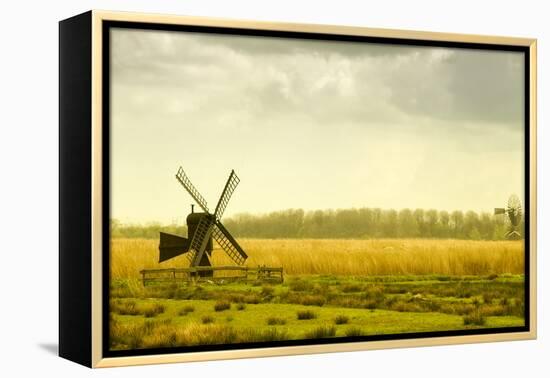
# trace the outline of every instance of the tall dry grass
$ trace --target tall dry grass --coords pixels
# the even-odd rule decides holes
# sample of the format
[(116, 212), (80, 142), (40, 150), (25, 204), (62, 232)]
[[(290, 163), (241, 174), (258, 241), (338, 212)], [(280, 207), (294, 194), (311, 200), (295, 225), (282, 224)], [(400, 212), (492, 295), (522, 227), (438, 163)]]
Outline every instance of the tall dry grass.
[[(345, 240), (337, 239), (239, 239), (240, 243), (249, 256), (246, 264), (251, 267), (259, 265), (283, 266), (285, 274), (385, 275), (417, 275), (432, 274), (455, 275), (477, 275), (510, 273), (519, 274), (524, 271), (524, 241), (478, 241), (456, 240), (408, 239)], [(188, 267), (188, 261), (184, 255), (163, 263), (158, 264), (158, 241), (149, 239), (113, 239), (111, 243), (111, 274), (113, 278), (139, 278), (139, 270), (146, 269), (177, 267)], [(214, 250), (213, 263), (219, 265), (232, 263), (221, 250)]]

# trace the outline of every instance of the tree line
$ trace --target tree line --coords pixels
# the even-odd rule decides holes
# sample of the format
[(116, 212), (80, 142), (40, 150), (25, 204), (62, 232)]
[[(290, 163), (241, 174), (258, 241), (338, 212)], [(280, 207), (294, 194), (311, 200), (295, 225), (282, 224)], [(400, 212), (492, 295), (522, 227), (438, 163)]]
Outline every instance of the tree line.
[[(291, 209), (263, 214), (239, 214), (224, 220), (224, 224), (235, 237), (260, 238), (448, 238), (478, 240), (503, 240), (509, 227), (508, 217), (502, 215), (495, 215), (484, 212), (479, 213), (472, 211), (444, 211), (417, 209), (388, 210), (375, 208), (348, 209), (305, 211), (301, 209)], [(187, 234), (185, 225), (177, 225), (163, 226), (156, 223), (145, 225), (125, 225), (113, 220), (111, 224), (111, 237), (134, 237), (157, 238), (159, 231), (183, 235)], [(524, 229), (522, 220), (520, 230)]]
[(179, 235), (186, 235), (187, 231), (186, 225), (178, 225), (174, 224), (168, 225), (163, 225), (157, 222), (153, 222), (145, 224), (125, 224), (116, 219), (112, 219), (110, 223), (110, 234), (111, 238), (141, 238), (152, 239), (159, 238), (159, 232), (164, 232)]

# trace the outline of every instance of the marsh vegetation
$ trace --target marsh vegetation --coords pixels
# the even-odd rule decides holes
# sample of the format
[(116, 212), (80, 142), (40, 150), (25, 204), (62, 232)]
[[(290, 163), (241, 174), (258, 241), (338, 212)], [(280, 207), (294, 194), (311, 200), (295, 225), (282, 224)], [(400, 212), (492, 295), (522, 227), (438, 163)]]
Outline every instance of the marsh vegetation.
[[(247, 266), (283, 266), (286, 280), (280, 284), (225, 282), (205, 282), (198, 284), (179, 282), (143, 287), (138, 271), (145, 268), (187, 267), (188, 261), (184, 255), (158, 265), (158, 240), (143, 238), (116, 238), (111, 241), (110, 339), (111, 349), (127, 349), (325, 338), (518, 326), (524, 325), (524, 241), (436, 239), (317, 239), (238, 239), (249, 255)], [(229, 264), (224, 254), (213, 252), (213, 265)]]

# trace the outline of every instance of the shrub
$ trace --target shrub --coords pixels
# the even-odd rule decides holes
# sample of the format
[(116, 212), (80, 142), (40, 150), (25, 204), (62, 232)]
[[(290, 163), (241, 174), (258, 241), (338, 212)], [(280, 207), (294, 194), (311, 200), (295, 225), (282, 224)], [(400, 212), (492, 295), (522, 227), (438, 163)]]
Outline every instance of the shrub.
[(373, 310), (377, 308), (379, 303), (375, 300), (369, 299), (362, 301), (361, 307), (368, 309)]
[(485, 325), (486, 321), (485, 317), (484, 317), (480, 311), (474, 311), (470, 314), (466, 315), (463, 317), (463, 321), (464, 325), (478, 325), (480, 326)]
[(194, 312), (195, 310), (194, 306), (190, 305), (187, 305), (182, 308), (182, 311), (184, 311), (188, 313), (190, 312)]
[(318, 316), (312, 311), (308, 310), (304, 310), (302, 311), (297, 311), (297, 319), (300, 320), (307, 320), (316, 318)]
[(123, 315), (143, 315), (148, 318), (153, 317), (164, 312), (165, 310), (165, 306), (161, 304), (155, 303), (145, 303), (139, 304), (134, 301), (121, 301), (117, 300), (111, 302), (111, 311), (118, 314)]
[(454, 303), (450, 304), (445, 304), (441, 306), (439, 311), (443, 313), (461, 315), (466, 315), (470, 313), (475, 310), (475, 306), (473, 304), (465, 303)]
[[(110, 337), (111, 345), (115, 348), (128, 348), (135, 349), (145, 347), (162, 345), (167, 346), (171, 345), (172, 339), (172, 334), (169, 330), (171, 326), (169, 319), (161, 321), (147, 320), (140, 324), (126, 324), (115, 321), (110, 323)], [(155, 334), (156, 338), (152, 341), (152, 335)], [(161, 330), (161, 332), (156, 331)]]
[(331, 337), (335, 336), (336, 332), (336, 328), (333, 326), (320, 326), (310, 331), (306, 332), (305, 337), (308, 338), (324, 338)]
[(330, 286), (326, 283), (322, 283), (320, 284), (316, 284), (313, 286), (312, 293), (319, 295), (321, 295), (324, 297), (330, 296)]
[(137, 306), (135, 301), (122, 301), (119, 300), (115, 301), (111, 301), (110, 306), (110, 310), (121, 315), (140, 315), (140, 312)]
[(258, 330), (254, 328), (247, 328), (240, 331), (239, 336), (239, 340), (243, 342), (263, 342), (276, 341), (288, 339), (288, 335), (286, 330), (273, 327), (263, 330)]
[(274, 317), (269, 317), (267, 320), (267, 324), (270, 325), (282, 325), (286, 324), (286, 320), (282, 318)]
[(360, 329), (356, 327), (351, 327), (345, 330), (345, 335), (349, 337), (352, 337), (361, 336), (362, 334)]
[(363, 290), (363, 288), (361, 285), (353, 283), (349, 283), (341, 286), (341, 291), (345, 293), (350, 293), (359, 292)]
[(508, 310), (509, 310), (508, 306), (498, 305), (485, 305), (481, 307), (480, 306), (479, 312), (484, 316), (502, 316), (507, 315), (509, 314)]
[(309, 282), (305, 280), (297, 279), (295, 279), (289, 283), (290, 290), (295, 291), (301, 292), (305, 291), (309, 291), (312, 289), (313, 285)]
[(260, 293), (262, 296), (271, 298), (273, 296), (274, 292), (274, 288), (270, 286), (263, 286)]
[(423, 311), (422, 307), (418, 304), (413, 302), (408, 302), (398, 301), (391, 306), (391, 310), (401, 312), (423, 312)]
[(347, 316), (343, 315), (337, 315), (334, 320), (335, 324), (339, 325), (343, 324), (347, 324), (349, 322), (349, 318)]
[(214, 308), (215, 311), (218, 312), (226, 310), (229, 310), (231, 306), (230, 302), (226, 301), (219, 301), (215, 303)]
[(498, 296), (493, 293), (492, 293), (487, 292), (483, 293), (483, 302), (486, 304), (492, 304), (493, 302), (497, 297)]
[(142, 284), (141, 280), (135, 279), (117, 279), (112, 282), (110, 289), (111, 298), (141, 298), (145, 297), (145, 289)]
[(193, 330), (193, 328), (189, 327), (186, 337), (190, 340), (179, 344), (188, 345), (203, 345), (226, 344), (231, 344), (237, 342), (240, 335), (231, 326), (218, 324), (210, 324), (206, 325), (200, 326), (197, 330)]
[(257, 304), (261, 302), (261, 298), (259, 294), (255, 293), (250, 293), (252, 294), (248, 294), (243, 297), (243, 302), (250, 304)]
[(372, 300), (378, 302), (380, 302), (384, 300), (384, 290), (382, 287), (378, 286), (368, 286), (365, 291), (361, 295), (362, 299)]
[(386, 297), (383, 302), (383, 306), (387, 307), (385, 308), (389, 308), (393, 305), (398, 301), (398, 298), (395, 296), (391, 296), (393, 297)]
[(322, 306), (325, 304), (326, 300), (323, 296), (319, 295), (304, 295), (300, 297), (299, 303), (303, 305), (310, 306)]
[(196, 311), (195, 310), (194, 306), (190, 305), (186, 305), (179, 310), (178, 315), (182, 316), (186, 316), (188, 313), (192, 312)]
[(205, 316), (202, 316), (201, 320), (203, 324), (209, 324), (214, 322), (214, 318), (212, 316), (208, 315), (203, 315)]
[(513, 305), (510, 300), (510, 302), (507, 306), (507, 310), (510, 315), (512, 315), (520, 317), (525, 316), (525, 303), (523, 298), (515, 298), (513, 301)]
[(143, 308), (143, 315), (148, 318), (154, 317), (159, 314), (164, 313), (165, 309), (165, 306), (161, 304), (153, 304)]
[(353, 308), (359, 308), (363, 307), (364, 301), (361, 300), (355, 296), (342, 296), (334, 298), (331, 302), (331, 304), (342, 307)]

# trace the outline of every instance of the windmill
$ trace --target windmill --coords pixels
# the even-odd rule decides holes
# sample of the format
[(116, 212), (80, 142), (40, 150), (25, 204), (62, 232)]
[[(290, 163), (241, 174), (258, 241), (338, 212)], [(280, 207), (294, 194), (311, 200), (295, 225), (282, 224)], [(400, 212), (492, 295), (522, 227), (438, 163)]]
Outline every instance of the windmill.
[[(206, 201), (194, 186), (181, 167), (177, 171), (176, 178), (204, 212), (194, 212), (194, 205), (191, 205), (191, 213), (187, 216), (188, 238), (160, 232), (159, 262), (165, 261), (185, 253), (190, 263), (190, 267), (205, 266), (211, 266), (210, 260), (213, 249), (213, 238), (221, 248), (236, 264), (241, 265), (245, 262), (248, 256), (235, 239), (223, 225), (221, 219), (231, 197), (240, 180), (233, 170), (231, 172), (213, 213), (208, 209)], [(203, 276), (212, 275), (211, 270), (199, 273)]]
[(520, 239), (521, 236), (518, 230), (522, 217), (522, 209), (520, 199), (514, 194), (509, 197), (508, 203), (506, 208), (494, 208), (494, 215), (500, 215), (507, 214), (510, 221), (510, 225), (509, 229), (505, 235), (509, 239)]

